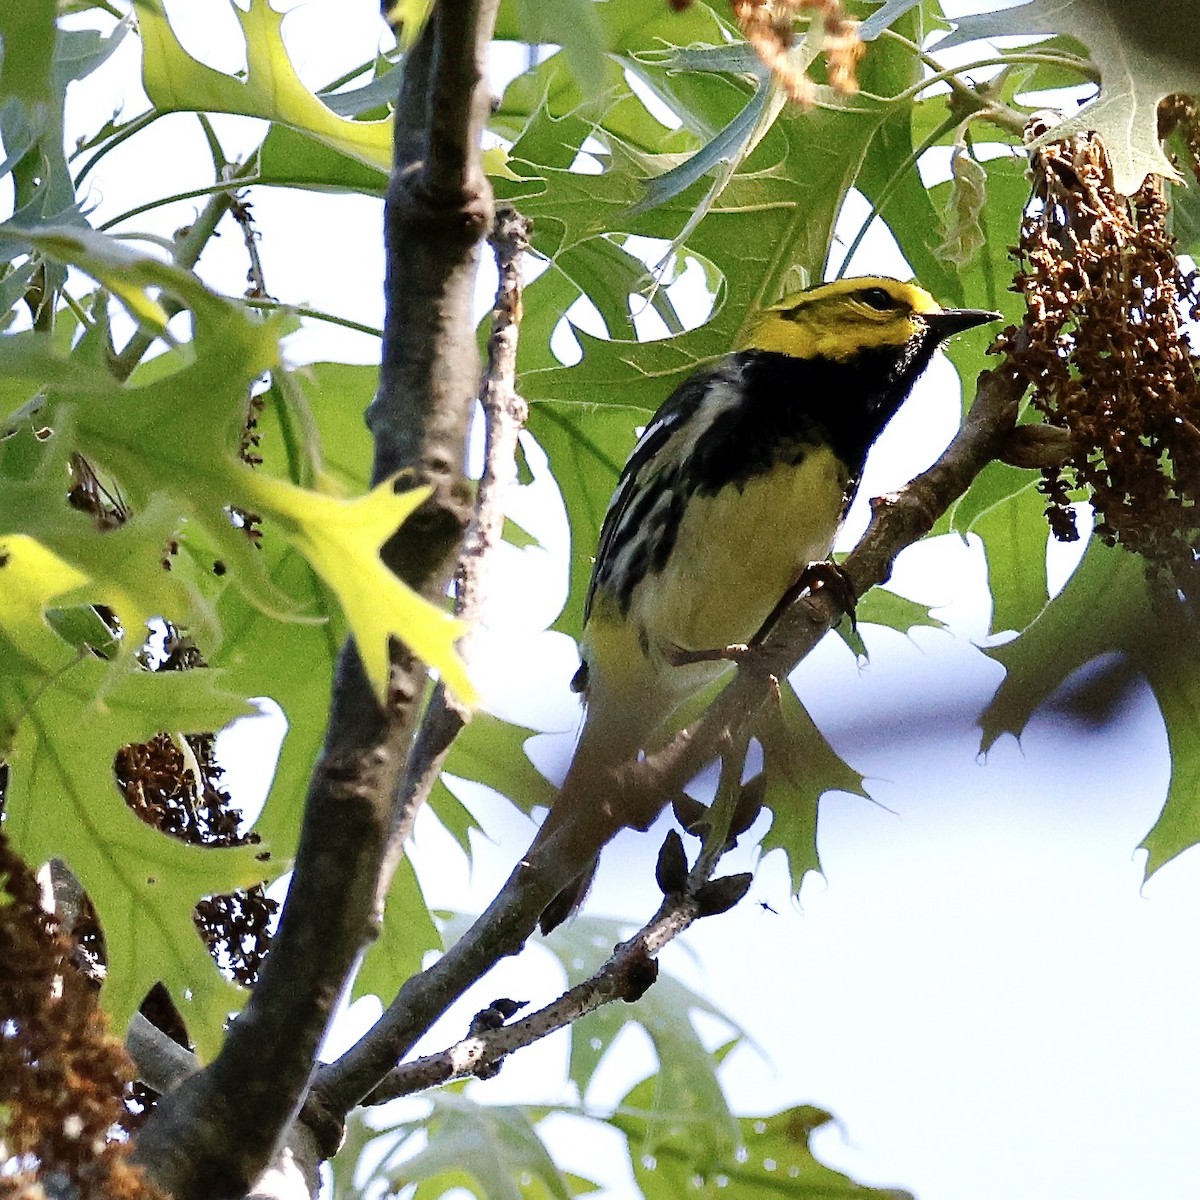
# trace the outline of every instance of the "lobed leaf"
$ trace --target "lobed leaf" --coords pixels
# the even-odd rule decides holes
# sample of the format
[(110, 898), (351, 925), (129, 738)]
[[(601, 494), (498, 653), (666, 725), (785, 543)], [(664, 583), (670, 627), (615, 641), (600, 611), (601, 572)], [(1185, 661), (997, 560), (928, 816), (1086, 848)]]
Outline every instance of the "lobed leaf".
[(1148, 873), (1200, 840), (1200, 663), (1193, 623), (1175, 597), (1153, 593), (1146, 579), (1145, 565), (1136, 555), (1093, 539), (1073, 577), (1018, 639), (986, 652), (1005, 667), (1006, 676), (980, 720), (984, 752), (1005, 732), (1019, 736), (1034, 712), (1073, 671), (1107, 654), (1121, 654), (1146, 677), (1156, 697), (1165, 724), (1171, 758), (1171, 780), (1162, 815), (1142, 843), (1149, 852)]
[[(728, 1017), (672, 976), (661, 973), (651, 988), (632, 1006), (609, 1004), (594, 1011), (572, 1025), (569, 1075), (583, 1098), (600, 1064), (627, 1023), (641, 1024), (653, 1043), (659, 1067), (652, 1098), (647, 1100), (648, 1141), (669, 1140), (680, 1121), (691, 1126), (704, 1161), (717, 1161), (734, 1150), (737, 1129), (717, 1077), (718, 1058), (705, 1047), (690, 1017), (694, 1010), (731, 1024)], [(560, 960), (572, 986), (595, 973), (627, 933), (627, 927), (613, 921), (583, 916), (551, 934), (545, 944)]]
[(194, 59), (183, 47), (171, 27), (161, 0), (134, 0), (143, 44), (143, 85), (158, 112), (184, 111), (223, 112), (261, 118), (294, 129), (353, 159), (384, 172), (391, 166), (392, 120), (356, 121), (341, 117), (302, 83), (288, 54), (280, 29), (286, 14), (273, 10), (267, 0), (252, 0), (247, 9), (234, 5), (245, 41), (247, 69), (244, 79), (224, 74)]
[(836, 1200), (840, 1197), (885, 1200), (914, 1200), (909, 1193), (894, 1189), (876, 1189), (861, 1185), (816, 1160), (810, 1148), (811, 1134), (834, 1119), (828, 1113), (807, 1104), (769, 1116), (739, 1118), (737, 1152), (711, 1166), (703, 1160), (702, 1133), (682, 1123), (670, 1140), (649, 1142), (649, 1126), (645, 1113), (655, 1082), (653, 1078), (640, 1083), (628, 1094), (609, 1122), (626, 1136), (634, 1175), (645, 1200), (671, 1200), (686, 1195), (708, 1200), (730, 1195), (742, 1200)]
[(571, 1179), (559, 1170), (537, 1133), (529, 1112), (521, 1106), (481, 1105), (456, 1092), (444, 1089), (433, 1097), (433, 1109), (427, 1122), (428, 1140), (426, 1147), (386, 1173), (389, 1186), (394, 1190), (416, 1183), (415, 1198), (431, 1200), (459, 1187), (480, 1200), (570, 1200), (573, 1196), (596, 1190), (589, 1180)]
[(763, 852), (781, 848), (787, 856), (793, 891), (797, 893), (806, 871), (820, 869), (816, 843), (818, 803), (823, 793), (836, 790), (864, 796), (863, 778), (832, 749), (790, 687), (784, 687), (777, 707), (768, 707), (755, 733), (763, 748), (766, 785), (763, 804), (773, 812), (772, 825), (762, 841)]
[(1157, 119), (1158, 103), (1170, 94), (1200, 95), (1200, 14), (1190, 3), (1172, 3), (1164, 13), (1160, 4), (1138, 0), (1123, 0), (1121, 4), (1098, 0), (1031, 0), (1025, 4), (995, 12), (980, 13), (958, 19), (956, 31), (939, 45), (947, 48), (994, 36), (1037, 37), (1054, 34), (1071, 36), (1088, 47), (1101, 76), (1100, 93), (1041, 140), (1054, 141), (1074, 133), (1094, 131), (1101, 136), (1111, 160), (1115, 187), (1126, 196), (1136, 191), (1149, 173), (1177, 182), (1182, 179), (1159, 143)]

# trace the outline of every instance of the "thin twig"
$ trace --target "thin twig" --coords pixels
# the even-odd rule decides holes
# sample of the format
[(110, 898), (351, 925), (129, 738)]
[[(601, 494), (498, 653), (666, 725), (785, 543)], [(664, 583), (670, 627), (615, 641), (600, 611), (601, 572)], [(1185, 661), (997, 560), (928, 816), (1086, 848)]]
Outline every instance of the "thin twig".
[[(233, 205), (239, 175), (251, 173), (249, 163), (233, 171), (228, 189), (212, 195), (201, 212), (176, 244), (173, 257), (177, 265), (189, 269), (195, 266), (208, 243), (214, 235), (220, 221)], [(138, 329), (123, 349), (115, 356), (110, 365), (114, 375), (120, 380), (127, 379), (159, 335), (147, 329)], [(170, 317), (183, 309), (181, 303), (171, 296), (163, 296), (163, 306)]]
[(510, 1024), (466, 1038), (444, 1050), (406, 1063), (392, 1070), (363, 1103), (374, 1105), (470, 1075), (485, 1078), (494, 1074), (501, 1060), (516, 1050), (529, 1046), (606, 1004), (619, 1000), (631, 1003), (640, 998), (657, 977), (656, 954), (704, 914), (695, 897), (677, 894), (666, 897), (655, 916), (631, 938), (617, 946), (611, 956), (593, 975), (573, 987), (549, 1005)]
[(745, 730), (735, 742), (732, 738), (722, 753), (720, 776), (717, 791), (707, 818), (708, 825), (701, 850), (691, 876), (693, 887), (707, 880), (728, 846), (728, 838), (739, 799), (741, 778), (749, 743), (749, 731)]
[(273, 299), (266, 286), (262, 263), (258, 248), (258, 243), (261, 236), (255, 226), (250, 201), (245, 198), (246, 193), (239, 192), (234, 195), (230, 208), (230, 214), (240, 227), (249, 262), (246, 279), (249, 286), (245, 296), (256, 299)]
[(487, 579), (495, 549), (502, 540), (505, 494), (516, 480), (516, 458), (519, 436), (528, 419), (528, 405), (516, 389), (518, 339), (522, 312), (521, 260), (528, 249), (532, 222), (510, 207), (499, 208), (489, 241), (494, 251), (499, 277), (488, 346), (488, 359), (481, 386), (480, 399), (485, 419), (485, 456), (474, 517), (466, 536), (456, 578), (456, 606), (458, 615), (471, 624), (480, 620), (487, 591)]

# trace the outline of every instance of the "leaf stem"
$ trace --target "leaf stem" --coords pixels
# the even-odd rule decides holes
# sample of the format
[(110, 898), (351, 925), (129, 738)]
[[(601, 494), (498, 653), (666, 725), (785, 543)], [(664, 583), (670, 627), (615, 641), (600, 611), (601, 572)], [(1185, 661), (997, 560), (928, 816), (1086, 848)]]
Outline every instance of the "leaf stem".
[[(130, 137), (153, 123), (164, 114), (156, 110), (150, 110), (140, 116), (132, 119), (122, 127), (111, 134), (109, 138), (85, 164), (80, 170), (74, 181), (76, 190), (87, 175), (102, 158)], [(81, 153), (96, 143), (94, 142), (80, 147), (77, 153)]]
[[(121, 222), (175, 202), (207, 196), (218, 197), (240, 188), (254, 185), (287, 186), (290, 181), (260, 175), (244, 175), (236, 174), (234, 178), (163, 197), (132, 208), (100, 225), (99, 230), (104, 233)], [(194, 229), (204, 218), (203, 214), (193, 226)]]
[(75, 298), (64, 288), (60, 293), (64, 301), (74, 314), (80, 323), (85, 328), (94, 328), (95, 324), (94, 320), (90, 317)]
[(319, 88), (316, 93), (322, 96), (333, 92), (351, 82), (361, 75), (370, 70), (381, 57), (395, 68), (402, 57), (397, 51), (397, 58), (390, 58), (384, 53), (364, 62), (344, 73), (337, 78)]
[(285, 310), (305, 318), (316, 320), (343, 327), (358, 332), (379, 338), (384, 335), (381, 328), (362, 323), (324, 311), (309, 307), (261, 297), (229, 297), (252, 308), (267, 310)]
[(870, 212), (859, 228), (844, 256), (836, 278), (842, 279), (852, 259), (875, 220), (882, 217), (882, 212), (891, 199), (905, 173), (917, 163), (922, 155), (936, 143), (943, 135), (961, 122), (956, 115), (951, 114), (946, 120), (927, 136), (921, 144), (913, 150), (887, 181), (878, 198), (873, 204)]
[(933, 84), (945, 82), (960, 99), (965, 100), (986, 119), (991, 120), (1012, 132), (1019, 133), (1025, 122), (1024, 116), (963, 82), (960, 76), (970, 71), (996, 66), (1005, 67), (1020, 64), (1055, 66), (1076, 72), (1088, 81), (1099, 82), (1099, 75), (1093, 64), (1072, 56), (1018, 50), (949, 68), (943, 67), (940, 62), (911, 40), (892, 30), (885, 30), (882, 35), (910, 49), (933, 73), (887, 100), (894, 104), (915, 98)]
[[(239, 172), (248, 168), (244, 167), (233, 172), (233, 177), (222, 185), (209, 201), (183, 237), (178, 242), (174, 254), (176, 264), (187, 269), (194, 267), (220, 221), (232, 205), (235, 191), (246, 182)], [(115, 376), (122, 381), (128, 378), (158, 335), (140, 328), (112, 362), (111, 367)], [(165, 297), (164, 307), (171, 316), (180, 310), (180, 305), (172, 297)]]

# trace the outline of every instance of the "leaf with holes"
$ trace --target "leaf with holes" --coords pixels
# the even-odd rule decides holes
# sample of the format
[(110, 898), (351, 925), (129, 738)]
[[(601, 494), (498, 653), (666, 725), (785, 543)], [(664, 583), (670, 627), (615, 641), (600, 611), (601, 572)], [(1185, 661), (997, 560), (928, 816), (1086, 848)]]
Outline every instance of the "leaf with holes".
[(1051, 141), (1075, 133), (1094, 131), (1102, 137), (1112, 163), (1115, 187), (1125, 195), (1135, 192), (1149, 173), (1179, 182), (1180, 176), (1164, 152), (1158, 138), (1157, 111), (1160, 101), (1171, 94), (1200, 95), (1200, 10), (1189, 0), (1120, 0), (1033, 0), (1017, 7), (959, 18), (956, 31), (938, 46), (943, 49), (994, 36), (1069, 35), (1088, 47), (1101, 76), (1100, 94), (1051, 131), (1044, 140)]
[(114, 755), (126, 744), (146, 741), (163, 729), (184, 733), (214, 731), (253, 710), (243, 699), (222, 690), (218, 673), (210, 671), (149, 673), (88, 657), (75, 659), (46, 684), (29, 692), (8, 760), (12, 776), (7, 798), (6, 829), (17, 851), (33, 865), (59, 857), (72, 869), (95, 906), (105, 938), (107, 973), (101, 999), (119, 1029), (123, 1029), (150, 988), (160, 980), (170, 990), (202, 1057), (210, 1057), (219, 1045), (226, 1015), (241, 1006), (244, 994), (221, 976), (193, 922), (193, 906), (203, 897), (258, 883), (271, 875), (262, 846), (212, 848), (185, 844), (145, 824), (134, 814), (116, 788), (113, 770)]

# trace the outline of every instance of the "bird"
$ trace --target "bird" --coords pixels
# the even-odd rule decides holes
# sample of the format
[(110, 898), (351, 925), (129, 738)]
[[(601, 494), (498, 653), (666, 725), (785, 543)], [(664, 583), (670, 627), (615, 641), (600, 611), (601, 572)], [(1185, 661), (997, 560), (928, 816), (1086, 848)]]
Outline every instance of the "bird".
[[(685, 379), (653, 415), (625, 464), (603, 521), (584, 607), (581, 664), (571, 684), (584, 701), (584, 721), (571, 764), (533, 847), (549, 838), (573, 810), (604, 803), (605, 774), (660, 744), (674, 731), (670, 720), (683, 704), (732, 667), (732, 649), (752, 641), (813, 565), (825, 562), (861, 479), (867, 452), (905, 401), (939, 345), (955, 334), (997, 319), (1001, 314), (977, 309), (945, 309), (921, 286), (882, 276), (837, 279), (787, 296), (750, 319), (741, 345)], [(590, 885), (598, 858), (544, 909), (539, 924), (547, 934), (577, 909)]]

